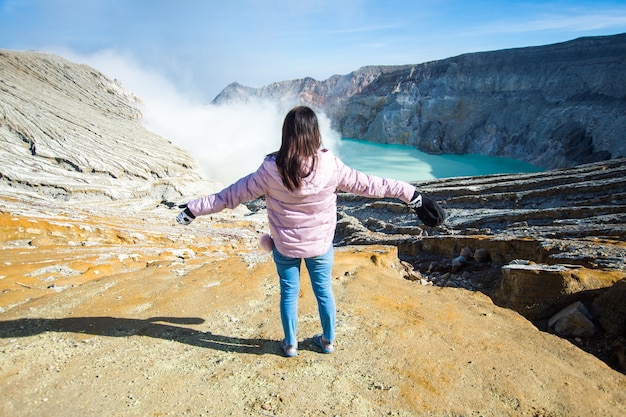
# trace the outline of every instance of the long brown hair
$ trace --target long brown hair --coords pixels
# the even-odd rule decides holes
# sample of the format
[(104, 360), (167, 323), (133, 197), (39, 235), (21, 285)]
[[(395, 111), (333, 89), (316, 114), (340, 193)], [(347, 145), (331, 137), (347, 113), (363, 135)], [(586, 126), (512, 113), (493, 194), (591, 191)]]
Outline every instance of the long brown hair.
[[(317, 161), (317, 152), (320, 148), (322, 144), (318, 121), (316, 114), (311, 108), (304, 106), (300, 106), (292, 108), (285, 117), (282, 129), (282, 141), (280, 149), (276, 154), (276, 163), (284, 185), (291, 191), (300, 188), (302, 183), (302, 178), (308, 176), (315, 168)], [(305, 168), (304, 164), (310, 157), (311, 165)], [(303, 168), (308, 170), (303, 172)]]

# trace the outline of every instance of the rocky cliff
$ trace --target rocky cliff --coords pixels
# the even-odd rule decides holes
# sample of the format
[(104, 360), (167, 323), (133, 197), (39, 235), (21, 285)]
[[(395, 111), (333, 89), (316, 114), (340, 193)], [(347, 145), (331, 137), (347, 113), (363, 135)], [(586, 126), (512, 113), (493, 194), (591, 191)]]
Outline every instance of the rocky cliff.
[(57, 56), (38, 53), (0, 50), (0, 184), (14, 193), (22, 193), (38, 197), (45, 196), (70, 200), (98, 200), (106, 201), (134, 198), (174, 199), (201, 181), (196, 161), (186, 152), (175, 147), (167, 140), (145, 129), (141, 123), (140, 101), (122, 88), (120, 82), (109, 79), (95, 69), (70, 62)]
[(468, 54), (433, 62), (395, 67), (365, 67), (347, 75), (337, 75), (323, 81), (307, 79), (279, 82), (257, 89), (231, 84), (213, 100), (219, 104), (252, 96), (310, 105), (327, 113), (343, 136), (384, 143), (397, 143), (410, 145), (429, 153), (474, 153), (519, 159), (550, 169), (626, 156), (626, 34), (604, 37), (582, 38), (560, 44)]

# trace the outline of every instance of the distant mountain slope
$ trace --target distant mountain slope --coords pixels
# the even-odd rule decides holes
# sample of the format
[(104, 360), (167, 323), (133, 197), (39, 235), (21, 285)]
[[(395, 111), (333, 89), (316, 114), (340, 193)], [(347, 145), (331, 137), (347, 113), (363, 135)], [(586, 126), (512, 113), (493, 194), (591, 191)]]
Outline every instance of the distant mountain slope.
[(195, 161), (187, 152), (174, 146), (167, 140), (145, 129), (140, 122), (139, 100), (124, 90), (118, 82), (109, 79), (95, 69), (70, 62), (57, 56), (32, 52), (0, 51), (0, 190), (34, 196), (44, 196), (73, 200), (109, 200), (150, 196), (157, 199), (175, 198), (183, 193), (185, 189), (201, 179)]
[(474, 153), (515, 158), (547, 168), (559, 168), (626, 156), (626, 34), (612, 36), (583, 38), (552, 45), (467, 54), (443, 60), (414, 65), (391, 67), (374, 66), (365, 67), (346, 75), (336, 75), (322, 82), (310, 78), (279, 82), (257, 89), (242, 86), (236, 83), (227, 86), (213, 101), (218, 104), (255, 97), (310, 105), (325, 112), (343, 136), (377, 142), (408, 144), (428, 153)]

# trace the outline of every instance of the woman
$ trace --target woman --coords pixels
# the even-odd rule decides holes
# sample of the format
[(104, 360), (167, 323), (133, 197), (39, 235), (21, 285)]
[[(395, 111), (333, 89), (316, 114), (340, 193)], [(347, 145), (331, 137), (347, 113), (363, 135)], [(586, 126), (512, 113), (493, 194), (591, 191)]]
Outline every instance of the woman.
[(282, 142), (279, 151), (267, 156), (257, 171), (243, 178), (216, 194), (212, 194), (189, 202), (177, 217), (179, 223), (188, 224), (197, 216), (219, 212), (225, 208), (234, 208), (241, 203), (265, 196), (270, 230), (273, 241), (272, 250), (280, 282), (280, 313), (285, 337), (280, 346), (287, 357), (297, 356), (297, 308), (300, 280), (300, 267), (303, 259), (309, 273), (313, 290), (316, 297), (323, 333), (312, 338), (325, 354), (334, 352), (336, 309), (331, 283), (331, 272), (334, 258), (333, 241), (336, 224), (336, 191), (340, 190), (374, 198), (394, 197), (403, 201), (415, 210), (424, 223), (430, 226), (437, 226), (444, 221), (444, 213), (437, 203), (417, 193), (415, 187), (405, 182), (371, 176), (349, 168), (323, 147), (317, 117), (312, 109), (300, 105), (289, 111), (285, 118), (282, 129)]

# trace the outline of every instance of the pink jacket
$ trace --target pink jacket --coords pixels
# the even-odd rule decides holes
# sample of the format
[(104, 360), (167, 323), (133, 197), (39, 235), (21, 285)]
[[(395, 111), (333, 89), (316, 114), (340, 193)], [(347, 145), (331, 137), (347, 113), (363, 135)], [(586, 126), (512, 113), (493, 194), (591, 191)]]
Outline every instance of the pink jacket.
[(277, 250), (286, 257), (305, 258), (321, 255), (329, 249), (334, 237), (337, 217), (336, 211), (337, 189), (367, 197), (380, 198), (394, 197), (408, 203), (415, 192), (415, 187), (405, 182), (368, 175), (348, 167), (327, 150), (319, 150), (316, 170), (303, 179), (301, 188), (292, 192), (283, 185), (274, 156), (267, 156), (257, 171), (243, 178), (216, 194), (211, 194), (189, 202), (188, 207), (195, 216), (215, 213), (227, 208), (234, 208), (243, 202), (249, 201), (265, 195), (270, 230)]

